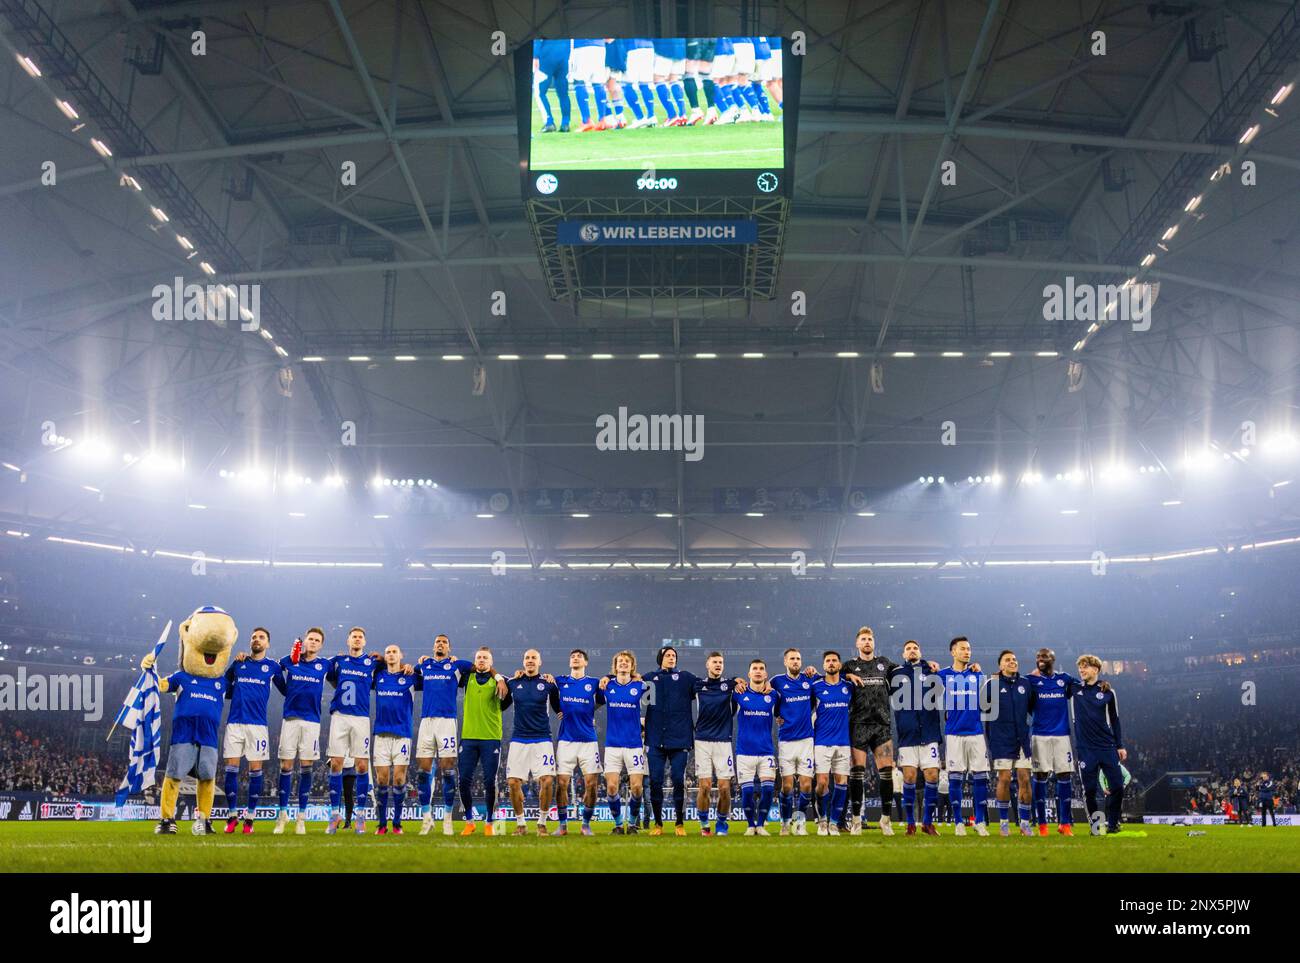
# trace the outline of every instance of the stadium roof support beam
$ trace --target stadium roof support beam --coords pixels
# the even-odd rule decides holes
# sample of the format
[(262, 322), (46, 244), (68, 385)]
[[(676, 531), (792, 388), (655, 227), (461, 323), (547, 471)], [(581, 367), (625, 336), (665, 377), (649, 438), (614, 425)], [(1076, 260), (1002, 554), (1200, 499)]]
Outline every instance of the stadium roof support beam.
[[(955, 131), (973, 87), (973, 81), (978, 63), (986, 45), (990, 31), (999, 14), (1000, 0), (989, 0), (985, 16), (970, 55), (969, 65), (956, 99), (950, 109), (942, 140), (917, 212), (906, 238), (905, 253), (911, 255), (938, 187), (943, 164), (948, 158), (956, 139)], [(897, 272), (894, 284), (876, 341), (876, 351), (882, 347), (901, 295), (907, 271), (905, 266)]]

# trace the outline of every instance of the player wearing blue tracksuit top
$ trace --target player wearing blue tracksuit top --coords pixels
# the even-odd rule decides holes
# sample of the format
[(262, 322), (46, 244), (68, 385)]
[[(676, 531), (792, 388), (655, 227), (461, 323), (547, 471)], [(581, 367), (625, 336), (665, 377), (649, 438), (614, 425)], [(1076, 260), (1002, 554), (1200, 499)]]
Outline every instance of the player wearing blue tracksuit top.
[(1099, 834), (1101, 820), (1097, 796), (1099, 774), (1104, 774), (1111, 791), (1106, 799), (1105, 818), (1108, 833), (1119, 832), (1124, 789), (1124, 782), (1121, 764), (1128, 756), (1123, 744), (1115, 691), (1106, 683), (1098, 683), (1101, 665), (1097, 656), (1083, 655), (1077, 663), (1082, 683), (1074, 689), (1072, 700), (1075, 723), (1076, 747), (1080, 773), (1084, 784), (1086, 805), (1091, 818), (1093, 834)]
[(1036, 688), (1037, 700), (1031, 731), (1031, 755), (1033, 775), (1033, 802), (1040, 835), (1046, 835), (1049, 782), (1055, 773), (1058, 817), (1062, 833), (1071, 834), (1071, 817), (1072, 781), (1075, 759), (1071, 745), (1069, 708), (1074, 689), (1081, 684), (1078, 679), (1066, 673), (1054, 671), (1056, 655), (1050, 648), (1039, 648), (1036, 657), (1036, 671), (1025, 678)]
[(1037, 691), (1028, 678), (1020, 676), (1017, 656), (1010, 650), (1003, 650), (999, 657), (999, 673), (986, 681), (986, 691), (983, 703), (989, 707), (985, 720), (986, 737), (997, 780), (996, 795), (1002, 836), (1009, 835), (1009, 813), (1012, 771), (1016, 777), (1020, 828), (1023, 835), (1030, 834), (1031, 797), (1029, 776), (1030, 764), (1030, 717), (1037, 705)]
[(565, 40), (535, 40), (533, 49), (538, 96), (546, 116), (543, 132), (554, 132), (556, 128), (549, 102), (548, 94), (554, 92), (559, 104), (561, 113), (560, 132), (568, 132), (570, 128), (571, 104), (569, 89), (569, 66), (573, 41)]
[(698, 676), (677, 668), (677, 652), (672, 646), (664, 646), (657, 654), (659, 669), (645, 676), (646, 684), (653, 687), (654, 695), (646, 711), (645, 724), (651, 805), (656, 834), (662, 831), (662, 813), (666, 772), (671, 769), (676, 826), (679, 834), (684, 834), (685, 772), (688, 754), (694, 743), (694, 728), (692, 710)]
[(959, 636), (949, 642), (953, 665), (938, 672), (945, 686), (944, 700), (945, 756), (949, 777), (950, 802), (956, 821), (956, 835), (965, 835), (965, 826), (960, 814), (964, 776), (970, 772), (972, 785), (972, 800), (977, 833), (986, 835), (989, 758), (979, 697), (985, 676), (971, 665), (971, 647), (967, 637)]
[(268, 716), (267, 711), (271, 689), (282, 670), (278, 662), (266, 657), (270, 636), (266, 628), (256, 627), (250, 635), (250, 657), (232, 662), (224, 675), (228, 684), (226, 696), (230, 703), (223, 747), (225, 762), (224, 790), (228, 809), (226, 832), (231, 833), (236, 827), (240, 814), (237, 808), (238, 780), (241, 759), (247, 759), (249, 764), (248, 801), (243, 813), (245, 834), (252, 834), (256, 809), (264, 788), (263, 763), (270, 758)]
[(938, 799), (939, 746), (942, 725), (939, 707), (942, 703), (943, 682), (922, 658), (920, 646), (915, 640), (909, 640), (903, 647), (903, 663), (889, 670), (890, 702), (898, 738), (897, 762), (903, 776), (903, 804), (908, 820), (908, 835), (915, 835), (916, 793), (916, 778), (919, 770), (924, 782), (922, 831), (928, 835), (938, 835), (932, 826)]

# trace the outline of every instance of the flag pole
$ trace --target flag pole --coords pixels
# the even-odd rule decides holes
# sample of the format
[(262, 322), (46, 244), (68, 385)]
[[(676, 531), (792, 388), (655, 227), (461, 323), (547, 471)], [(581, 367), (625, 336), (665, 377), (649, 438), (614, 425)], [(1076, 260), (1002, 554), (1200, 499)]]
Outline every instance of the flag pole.
[[(155, 655), (160, 652), (161, 648), (165, 643), (169, 634), (173, 623), (172, 620), (168, 620), (162, 631), (158, 640), (152, 650)], [(117, 721), (115, 720), (105, 741), (109, 741), (116, 728)], [(142, 670), (141, 674), (136, 684), (136, 689), (144, 679), (146, 670)], [(121, 715), (121, 711), (119, 709), (119, 719)]]

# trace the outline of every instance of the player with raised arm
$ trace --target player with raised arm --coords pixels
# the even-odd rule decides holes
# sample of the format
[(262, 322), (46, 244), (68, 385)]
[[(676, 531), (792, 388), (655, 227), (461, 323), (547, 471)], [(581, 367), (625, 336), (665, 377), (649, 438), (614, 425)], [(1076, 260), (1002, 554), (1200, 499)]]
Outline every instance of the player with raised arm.
[[(606, 702), (606, 742), (604, 762), (607, 797), (615, 824), (612, 832), (616, 835), (635, 834), (638, 830), (644, 778), (647, 772), (646, 754), (642, 737), (640, 707), (646, 692), (646, 684), (636, 673), (636, 658), (632, 652), (625, 650), (613, 656), (610, 675), (601, 678), (599, 685)], [(619, 786), (621, 775), (627, 771), (630, 791), (628, 821), (624, 826)]]
[(1056, 774), (1058, 832), (1063, 835), (1072, 836), (1072, 782), (1074, 759), (1070, 738), (1069, 706), (1073, 688), (1080, 684), (1079, 680), (1067, 673), (1054, 671), (1056, 656), (1050, 648), (1042, 647), (1036, 654), (1036, 670), (1024, 678), (1035, 688), (1037, 700), (1031, 731), (1031, 758), (1033, 773), (1032, 798), (1040, 836), (1048, 835), (1046, 809), (1049, 781)]
[(831, 650), (823, 654), (823, 677), (813, 683), (811, 689), (814, 701), (814, 767), (820, 816), (817, 832), (819, 836), (840, 835), (839, 822), (844, 810), (848, 792), (847, 782), (850, 769), (850, 712), (852, 684), (841, 679), (842, 663), (838, 652)]
[(934, 820), (938, 800), (941, 727), (942, 684), (934, 674), (931, 663), (922, 662), (920, 645), (914, 640), (908, 640), (903, 647), (903, 664), (890, 671), (891, 705), (898, 734), (898, 762), (903, 780), (902, 799), (908, 825), (906, 835), (916, 835), (916, 779), (919, 771), (924, 781), (922, 834), (937, 836)]
[(736, 744), (736, 775), (741, 788), (742, 804), (748, 820), (746, 835), (768, 836), (767, 823), (774, 795), (776, 774), (776, 756), (773, 737), (773, 721), (780, 707), (781, 697), (770, 685), (765, 662), (759, 658), (750, 662), (748, 673), (748, 686), (742, 691), (735, 691), (733, 698), (738, 708)]
[[(417, 788), (422, 820), (420, 835), (427, 835), (433, 827), (432, 805), (432, 771), (436, 760), (444, 807), (443, 835), (453, 835), (452, 819), (456, 790), (456, 766), (458, 755), (457, 714), (457, 691), (465, 677), (474, 671), (474, 663), (452, 657), (449, 636), (439, 633), (434, 640), (432, 657), (426, 656), (420, 659), (415, 668), (422, 680), (421, 714), (414, 755), (418, 766)], [(505, 696), (505, 682), (497, 684), (499, 698)]]
[[(1096, 655), (1084, 654), (1076, 662), (1080, 677), (1080, 685), (1071, 687), (1080, 774), (1085, 788), (1085, 799), (1093, 836), (1119, 833), (1125, 785), (1121, 764), (1128, 758), (1123, 743), (1115, 691), (1106, 683), (1098, 682), (1102, 663)], [(1103, 774), (1110, 788), (1106, 801), (1104, 818), (1099, 808), (1097, 795), (1099, 774)]]
[(1012, 650), (1003, 650), (998, 657), (999, 674), (985, 680), (989, 690), (983, 701), (989, 708), (985, 722), (985, 733), (997, 780), (996, 794), (1001, 836), (1010, 836), (1009, 808), (1013, 770), (1018, 784), (1018, 812), (1021, 835), (1030, 836), (1031, 795), (1029, 774), (1031, 765), (1030, 718), (1037, 706), (1037, 689), (1018, 673), (1018, 660)]
[(814, 768), (814, 747), (812, 713), (812, 682), (820, 677), (811, 666), (803, 668), (801, 651), (792, 647), (783, 652), (785, 671), (771, 680), (772, 687), (782, 697), (777, 715), (778, 765), (781, 778), (780, 801), (781, 824), (780, 835), (807, 835), (806, 825), (807, 811), (812, 797)]
[(549, 709), (558, 712), (562, 709), (554, 679), (540, 675), (541, 655), (537, 649), (529, 649), (524, 653), (522, 674), (518, 674), (508, 684), (515, 709), (507, 765), (507, 779), (516, 821), (515, 836), (526, 835), (523, 785), (530, 777), (538, 780), (539, 811), (537, 821), (537, 835), (548, 835), (547, 820), (556, 768), (555, 748), (552, 742)]
[(394, 644), (386, 647), (372, 682), (375, 698), (374, 757), (379, 825), (376, 831), (378, 835), (387, 835), (388, 813), (392, 809), (393, 834), (402, 835), (402, 813), (411, 754), (411, 737), (413, 732), (414, 692), (422, 687), (422, 677), (403, 664), (401, 648)]
[(473, 835), (476, 827), (473, 797), (473, 780), (476, 768), (481, 767), (485, 791), (485, 836), (493, 835), (497, 778), (502, 740), (502, 712), (511, 705), (512, 698), (504, 676), (494, 671), (491, 650), (485, 645), (476, 650), (473, 662), (474, 670), (459, 678), (459, 686), (465, 689), (461, 741), (459, 753), (459, 773), (460, 793), (466, 821), (461, 836)]
[(258, 626), (251, 632), (249, 657), (231, 662), (225, 677), (229, 685), (226, 696), (230, 702), (223, 749), (226, 762), (224, 790), (228, 809), (225, 833), (233, 833), (239, 824), (240, 812), (237, 807), (238, 781), (241, 758), (249, 760), (248, 803), (243, 811), (243, 834), (252, 834), (256, 811), (264, 786), (263, 764), (270, 758), (267, 709), (271, 687), (282, 672), (280, 665), (265, 656), (270, 642), (269, 630)]
[(370, 695), (374, 678), (384, 664), (379, 653), (365, 654), (366, 634), (362, 627), (352, 627), (347, 638), (348, 654), (330, 658), (326, 679), (335, 687), (329, 708), (329, 739), (328, 743), (330, 820), (326, 832), (334, 835), (343, 821), (342, 800), (344, 760), (352, 757), (358, 778), (368, 777), (370, 750)]
[(601, 760), (594, 718), (596, 708), (606, 701), (597, 681), (586, 674), (589, 658), (583, 649), (573, 649), (569, 654), (570, 674), (555, 678), (560, 704), (560, 724), (556, 753), (557, 775), (557, 806), (560, 825), (556, 835), (567, 835), (569, 787), (574, 769), (580, 770), (583, 780), (581, 835), (592, 836), (591, 821), (594, 815), (601, 770)]
[[(281, 767), (278, 790), (277, 819), (273, 834), (282, 834), (288, 822), (288, 805), (295, 761), (298, 763), (298, 806), (295, 835), (306, 834), (306, 812), (310, 797), (313, 764), (320, 758), (320, 714), (324, 685), (329, 668), (329, 661), (318, 656), (324, 641), (324, 631), (318, 627), (309, 628), (301, 640), (295, 640), (294, 651), (280, 660), (281, 675), (272, 681), (284, 696), (278, 751)], [(358, 821), (358, 832), (364, 831), (363, 823)]]
[(945, 753), (949, 778), (950, 803), (956, 820), (955, 835), (966, 836), (966, 828), (961, 812), (964, 775), (970, 773), (976, 834), (987, 837), (987, 802), (989, 761), (980, 703), (980, 691), (984, 678), (977, 664), (971, 663), (971, 646), (966, 636), (958, 636), (950, 642), (952, 666), (938, 670), (945, 687), (944, 703)]
[(716, 779), (718, 794), (716, 830), (718, 836), (727, 836), (731, 801), (731, 781), (735, 775), (734, 757), (732, 740), (733, 722), (736, 707), (733, 701), (734, 683), (723, 676), (724, 656), (715, 650), (706, 659), (706, 678), (695, 680), (697, 708), (694, 748), (697, 783), (697, 810), (703, 836), (711, 836), (710, 813), (711, 792)]

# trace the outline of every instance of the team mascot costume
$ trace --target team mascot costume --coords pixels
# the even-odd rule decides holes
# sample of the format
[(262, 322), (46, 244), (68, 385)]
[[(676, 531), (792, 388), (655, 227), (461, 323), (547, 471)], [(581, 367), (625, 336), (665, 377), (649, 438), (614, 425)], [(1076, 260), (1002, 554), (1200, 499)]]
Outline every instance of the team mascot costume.
[[(179, 670), (158, 682), (160, 692), (174, 692), (177, 696), (161, 798), (161, 820), (155, 832), (174, 834), (176, 810), (181, 780), (192, 773), (197, 779), (196, 804), (192, 832), (197, 836), (214, 832), (209, 823), (214, 799), (218, 756), (218, 732), (228, 684), (225, 674), (238, 634), (234, 619), (215, 605), (197, 608), (179, 627)], [(154, 656), (151, 652), (142, 660), (141, 667), (147, 671), (154, 666)]]

